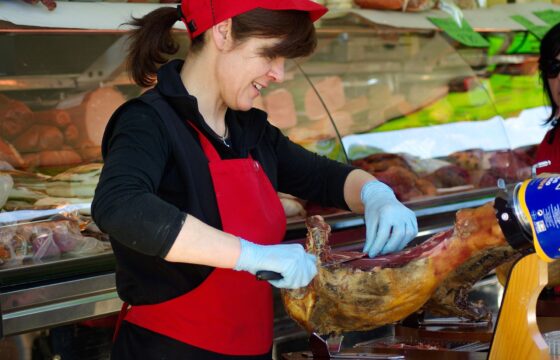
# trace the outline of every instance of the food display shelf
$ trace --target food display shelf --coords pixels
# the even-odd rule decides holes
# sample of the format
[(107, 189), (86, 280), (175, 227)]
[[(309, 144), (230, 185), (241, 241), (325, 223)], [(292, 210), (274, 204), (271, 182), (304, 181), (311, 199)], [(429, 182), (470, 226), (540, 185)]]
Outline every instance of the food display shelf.
[(117, 313), (122, 303), (116, 292), (114, 272), (109, 272), (104, 274), (76, 276), (59, 281), (43, 283), (29, 283), (24, 286), (4, 289), (0, 295), (0, 300), (2, 312), (2, 336), (9, 336), (52, 327)]
[[(114, 276), (114, 259), (111, 253), (82, 258), (69, 258), (12, 268), (0, 268), (0, 304), (2, 315), (3, 336), (7, 336), (113, 314), (119, 311), (122, 303), (116, 292)], [(486, 190), (477, 194), (477, 199), (460, 195), (449, 195), (444, 203), (437, 203), (433, 201), (419, 202), (411, 205), (417, 215), (420, 227), (418, 236), (413, 242), (420, 242), (434, 234), (452, 226), (454, 215), (458, 209), (479, 206), (492, 199), (491, 191)], [(346, 249), (359, 249), (363, 244), (363, 219), (355, 214), (346, 213), (326, 217), (327, 222), (333, 227), (334, 246)], [(299, 333), (297, 326), (278, 315), (276, 321), (278, 340), (285, 341)], [(290, 223), (286, 241), (303, 243), (305, 239), (305, 232), (302, 221)]]

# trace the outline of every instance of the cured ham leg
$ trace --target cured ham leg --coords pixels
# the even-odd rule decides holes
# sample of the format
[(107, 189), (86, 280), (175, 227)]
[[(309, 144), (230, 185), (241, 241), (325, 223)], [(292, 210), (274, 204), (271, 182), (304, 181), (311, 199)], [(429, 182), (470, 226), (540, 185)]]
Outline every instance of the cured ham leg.
[(362, 258), (346, 262), (339, 265), (328, 265), (336, 258), (352, 255), (332, 251), (328, 245), (330, 226), (319, 216), (310, 217), (307, 222), (308, 232), (308, 251), (318, 256), (318, 274), (307, 287), (295, 290), (282, 290), (282, 297), (287, 313), (306, 330), (325, 334), (368, 330), (400, 320), (421, 308), (431, 297), (445, 279), (463, 264), (484, 251), (508, 245), (496, 220), (492, 203), (477, 208), (460, 210), (456, 215), (456, 222), (454, 228), (436, 235), (416, 247), (392, 254), (371, 259)]
[(492, 315), (488, 310), (484, 303), (478, 302), (470, 302), (468, 298), (469, 293), (475, 283), (489, 273), (489, 271), (497, 268), (501, 265), (513, 259), (517, 259), (523, 255), (508, 245), (503, 245), (481, 251), (475, 255), (449, 274), (446, 278), (439, 286), (423, 308), (434, 315), (449, 317), (460, 317), (472, 320), (490, 320)]

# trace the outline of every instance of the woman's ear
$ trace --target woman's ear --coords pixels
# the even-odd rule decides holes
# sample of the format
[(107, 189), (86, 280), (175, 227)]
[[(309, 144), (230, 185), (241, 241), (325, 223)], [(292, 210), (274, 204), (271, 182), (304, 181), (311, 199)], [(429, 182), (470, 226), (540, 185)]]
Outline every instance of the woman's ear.
[(212, 35), (215, 45), (216, 43), (217, 48), (221, 50), (228, 49), (232, 40), (231, 35), (231, 30), (232, 20), (228, 19), (217, 24), (212, 27)]

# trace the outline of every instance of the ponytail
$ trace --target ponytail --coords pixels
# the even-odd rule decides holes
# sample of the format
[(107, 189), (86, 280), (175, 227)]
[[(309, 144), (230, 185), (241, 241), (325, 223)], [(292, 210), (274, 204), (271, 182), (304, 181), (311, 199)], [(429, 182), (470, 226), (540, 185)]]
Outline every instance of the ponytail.
[(147, 14), (141, 18), (135, 18), (127, 24), (134, 27), (130, 34), (126, 65), (130, 75), (136, 84), (140, 86), (147, 87), (152, 86), (155, 81), (155, 75), (160, 65), (164, 64), (168, 60), (168, 56), (176, 54), (179, 49), (179, 44), (172, 38), (172, 27), (178, 19), (177, 9), (174, 7), (161, 7)]
[[(294, 58), (306, 56), (312, 53), (316, 46), (317, 40), (314, 26), (307, 12), (294, 10), (269, 10), (257, 8), (232, 18), (232, 30), (234, 38), (239, 44), (251, 37), (280, 38), (280, 42), (269, 48), (263, 50), (261, 55), (271, 58), (278, 57)], [(147, 14), (141, 18), (135, 18), (127, 24), (133, 26), (130, 36), (126, 64), (130, 75), (136, 84), (143, 87), (152, 86), (156, 80), (156, 74), (159, 66), (167, 62), (170, 56), (176, 54), (180, 47), (178, 42), (172, 37), (172, 29), (175, 22), (179, 20), (179, 14), (177, 9), (173, 7), (161, 7)], [(190, 41), (189, 54), (198, 53), (204, 46), (205, 40), (204, 32)]]

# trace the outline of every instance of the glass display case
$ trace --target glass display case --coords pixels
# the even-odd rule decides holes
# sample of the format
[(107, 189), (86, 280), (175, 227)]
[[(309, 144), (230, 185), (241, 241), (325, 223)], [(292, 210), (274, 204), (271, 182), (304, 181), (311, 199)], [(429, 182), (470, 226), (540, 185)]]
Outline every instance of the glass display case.
[[(417, 202), (437, 204), (455, 200), (457, 195), (475, 197), (496, 185), (499, 177), (509, 183), (529, 178), (535, 148), (546, 131), (541, 124), (546, 115), (542, 106), (544, 99), (539, 89), (535, 52), (491, 55), (492, 49), (465, 48), (453, 43), (441, 32), (393, 31), (374, 25), (342, 29), (327, 26), (323, 27), (317, 52), (309, 59), (295, 66), (302, 74), (272, 88), (263, 96), (265, 109), (269, 111), (271, 122), (284, 129), (290, 138), (312, 150), (341, 161), (347, 161), (370, 172), (391, 186), (400, 200), (412, 205)], [(495, 39), (500, 41), (500, 34), (491, 34)], [(540, 108), (531, 112), (522, 111), (534, 108)], [(536, 39), (524, 40), (535, 43)]]
[[(480, 205), (494, 198), (499, 177), (510, 184), (529, 177), (535, 148), (546, 130), (541, 124), (546, 115), (536, 67), (538, 41), (526, 32), (485, 32), (492, 45), (488, 48), (465, 48), (439, 31), (375, 24), (351, 13), (329, 16), (318, 25), (319, 43), (313, 56), (286, 63), (286, 82), (270, 86), (255, 105), (269, 113), (270, 122), (299, 144), (316, 153), (363, 168), (391, 186), (398, 197), (417, 213), (420, 229), (416, 243), (452, 224), (456, 210)], [(22, 24), (6, 16), (0, 23), (0, 180), (2, 212), (0, 216), (0, 296), (5, 336), (116, 312), (121, 307), (114, 286), (114, 262), (106, 235), (98, 230), (89, 215), (89, 207), (102, 165), (100, 148), (103, 131), (112, 112), (122, 103), (144, 91), (132, 83), (124, 70), (126, 29), (119, 26), (103, 28), (76, 28), (69, 13), (86, 3), (65, 3), (60, 9), (61, 25)], [(304, 216), (322, 213), (333, 228), (333, 245), (359, 249), (365, 234), (362, 217), (335, 209), (329, 209), (280, 193), (288, 216), (287, 241), (301, 241), (305, 236)], [(120, 4), (120, 14), (141, 14), (158, 5)], [(98, 19), (115, 14), (109, 6), (89, 15)], [(41, 9), (25, 7), (39, 19), (52, 15)], [(184, 31), (176, 31), (178, 41), (187, 43)]]

